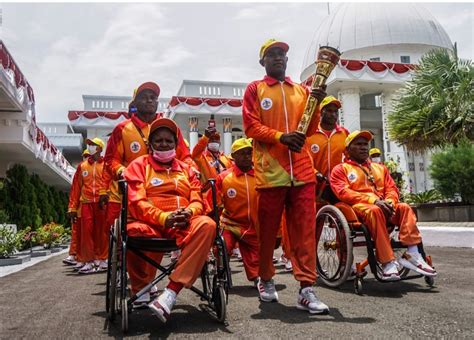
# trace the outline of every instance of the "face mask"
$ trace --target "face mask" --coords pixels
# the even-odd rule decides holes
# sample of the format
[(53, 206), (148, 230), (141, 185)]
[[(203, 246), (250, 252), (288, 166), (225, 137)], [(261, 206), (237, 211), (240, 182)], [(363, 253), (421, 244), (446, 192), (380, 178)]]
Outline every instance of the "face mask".
[(372, 162), (379, 163), (381, 162), (381, 157), (374, 157), (370, 160), (372, 160)]
[(209, 142), (211, 143), (208, 143), (208, 149), (212, 152), (217, 152), (219, 151), (220, 143), (213, 142)]
[(152, 156), (155, 161), (162, 163), (168, 163), (173, 160), (176, 156), (176, 150), (174, 149), (170, 149), (172, 150), (165, 151), (161, 151), (153, 150), (152, 152)]
[(98, 151), (98, 147), (95, 145), (88, 145), (87, 148), (91, 156), (95, 154)]

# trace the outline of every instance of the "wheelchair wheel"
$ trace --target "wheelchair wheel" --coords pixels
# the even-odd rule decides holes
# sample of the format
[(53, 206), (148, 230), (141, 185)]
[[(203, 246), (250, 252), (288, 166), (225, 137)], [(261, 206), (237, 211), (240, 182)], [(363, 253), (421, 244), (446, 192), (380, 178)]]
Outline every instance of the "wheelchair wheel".
[(208, 301), (210, 301), (212, 297), (212, 287), (211, 276), (214, 269), (214, 267), (213, 263), (215, 262), (213, 254), (212, 255), (212, 251), (209, 256), (210, 257), (206, 262), (201, 272), (201, 276), (202, 288), (204, 294), (208, 297)]
[(224, 323), (226, 319), (226, 293), (224, 288), (222, 285), (218, 284), (219, 285), (214, 286), (212, 300), (217, 319), (219, 322)]
[(127, 300), (126, 298), (122, 298), (121, 301), (121, 324), (122, 332), (125, 333), (128, 331), (128, 307)]
[(118, 306), (117, 302), (118, 296), (117, 292), (118, 276), (118, 253), (119, 231), (119, 223), (117, 219), (112, 228), (111, 235), (111, 239), (109, 251), (108, 273), (107, 286), (107, 295), (106, 295), (108, 306), (107, 312), (109, 317), (109, 320), (113, 321), (117, 312), (118, 312), (116, 307)]
[(434, 287), (434, 277), (425, 276), (424, 279), (426, 283), (429, 287)]
[(344, 283), (350, 274), (353, 257), (353, 248), (351, 232), (346, 219), (342, 213), (337, 207), (330, 205), (326, 205), (319, 210), (316, 219), (317, 264), (317, 271), (322, 281), (329, 287), (337, 287)]
[(354, 289), (355, 293), (359, 295), (363, 295), (363, 279), (361, 278), (358, 278), (354, 279)]

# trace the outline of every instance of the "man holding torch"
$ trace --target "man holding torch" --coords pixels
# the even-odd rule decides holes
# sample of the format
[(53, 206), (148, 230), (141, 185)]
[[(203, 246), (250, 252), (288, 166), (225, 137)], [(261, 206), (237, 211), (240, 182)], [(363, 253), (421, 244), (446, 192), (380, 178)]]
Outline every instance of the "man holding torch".
[[(272, 261), (275, 242), (283, 211), (285, 209), (295, 279), (300, 282), (301, 287), (297, 298), (297, 308), (314, 313), (327, 313), (330, 309), (316, 297), (313, 287), (316, 279), (315, 208), (315, 177), (312, 159), (305, 141), (306, 134), (313, 135), (318, 127), (320, 112), (313, 110), (314, 116), (303, 116), (307, 102), (312, 101), (312, 108), (316, 108), (318, 103), (327, 96), (323, 86), (312, 91), (309, 99), (310, 92), (307, 88), (292, 81), (286, 74), (288, 44), (271, 39), (264, 43), (260, 50), (260, 64), (265, 67), (266, 75), (263, 79), (251, 82), (246, 89), (243, 100), (243, 123), (246, 135), (254, 139), (254, 167), (258, 197), (258, 212), (260, 248), (260, 260), (258, 288), (261, 302), (279, 301), (273, 278), (275, 271)], [(305, 129), (296, 130), (303, 119), (306, 124)]]

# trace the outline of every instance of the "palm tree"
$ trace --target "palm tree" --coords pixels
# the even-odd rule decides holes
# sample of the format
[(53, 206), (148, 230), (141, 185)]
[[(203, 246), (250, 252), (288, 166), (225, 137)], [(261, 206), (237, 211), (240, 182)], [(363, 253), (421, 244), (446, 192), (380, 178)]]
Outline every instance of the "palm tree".
[(472, 61), (458, 59), (455, 45), (454, 51), (443, 49), (433, 50), (422, 57), (418, 66), (415, 70), (413, 77), (399, 92), (394, 104), (394, 111), (388, 115), (389, 135), (391, 139), (405, 146), (409, 151), (423, 151), (434, 148), (454, 144), (466, 139), (474, 142), (474, 108), (473, 104), (474, 92), (474, 70)]

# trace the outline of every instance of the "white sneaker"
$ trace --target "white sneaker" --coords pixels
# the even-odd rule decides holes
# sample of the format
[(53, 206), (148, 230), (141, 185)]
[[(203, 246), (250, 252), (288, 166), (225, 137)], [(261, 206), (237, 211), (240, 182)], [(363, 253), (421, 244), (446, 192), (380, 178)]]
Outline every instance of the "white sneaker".
[(177, 261), (179, 258), (181, 254), (181, 250), (175, 250), (177, 251), (172, 251), (170, 256), (170, 260), (173, 262)]
[(150, 297), (150, 293), (148, 292), (146, 292), (133, 302), (133, 307), (137, 309), (146, 307), (150, 302), (151, 298)]
[(290, 272), (292, 271), (292, 263), (290, 259), (287, 259), (287, 262), (285, 264), (285, 271)]
[(71, 255), (68, 256), (68, 257), (62, 260), (63, 263), (67, 265), (76, 265), (77, 263), (76, 258), (75, 260), (75, 256)]
[(95, 267), (99, 267), (100, 266), (100, 262), (102, 261), (98, 260), (94, 260), (93, 263)]
[(382, 280), (387, 281), (396, 281), (400, 280), (400, 276), (397, 267), (395, 260), (390, 262), (383, 265)]
[(164, 323), (166, 323), (170, 317), (171, 311), (176, 301), (176, 293), (166, 287), (163, 293), (159, 297), (147, 305), (157, 317)]
[(151, 287), (150, 292), (150, 298), (153, 299), (158, 295), (158, 289), (156, 285), (155, 285)]
[(398, 260), (400, 264), (404, 267), (414, 271), (422, 275), (433, 277), (437, 275), (437, 273), (432, 267), (427, 264), (419, 253), (413, 253), (405, 252)]
[(97, 270), (96, 265), (95, 267), (94, 262), (87, 262), (83, 267), (79, 269), (78, 273), (81, 274), (91, 274), (96, 272)]
[(77, 262), (75, 266), (72, 268), (76, 271), (77, 271), (81, 269), (85, 264), (86, 263), (81, 262)]
[(97, 270), (98, 272), (102, 272), (107, 271), (108, 267), (108, 265), (107, 260), (101, 260), (100, 262), (99, 260), (99, 265), (97, 266)]
[(286, 257), (284, 254), (282, 254), (279, 259), (278, 262), (284, 264), (286, 264), (287, 263), (289, 259), (287, 258)]
[(296, 304), (297, 309), (309, 311), (309, 313), (314, 314), (324, 314), (329, 313), (329, 307), (318, 299), (312, 287), (306, 287), (301, 289), (298, 295), (297, 300), (297, 306)]
[(277, 302), (278, 300), (278, 294), (277, 294), (273, 279), (272, 279), (268, 281), (263, 281), (260, 277), (257, 286), (259, 292), (260, 300), (264, 302)]

